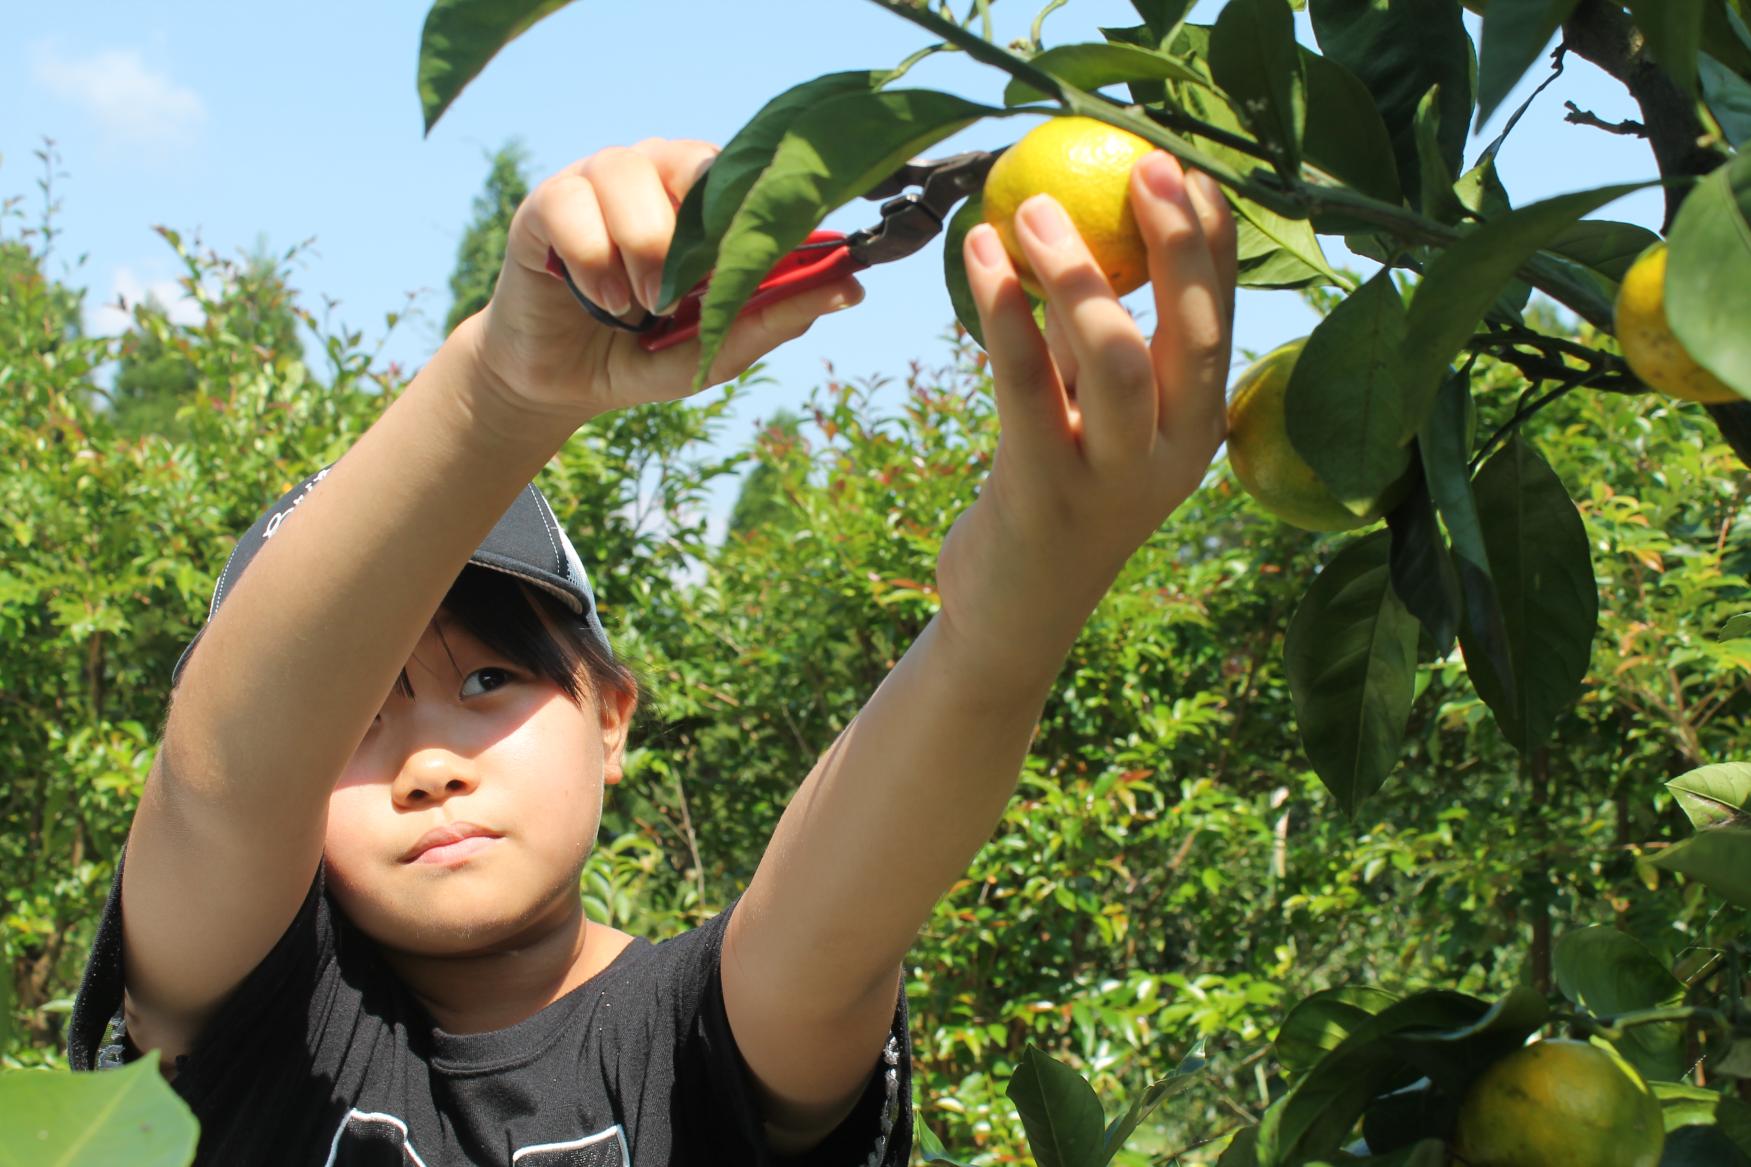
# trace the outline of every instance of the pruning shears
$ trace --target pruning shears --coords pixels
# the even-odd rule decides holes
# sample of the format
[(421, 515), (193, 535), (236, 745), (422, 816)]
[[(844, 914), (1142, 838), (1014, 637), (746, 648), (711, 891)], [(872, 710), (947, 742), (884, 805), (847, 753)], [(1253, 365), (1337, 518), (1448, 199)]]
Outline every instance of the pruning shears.
[[(991, 165), (1002, 151), (973, 151), (938, 159), (908, 163), (861, 197), (872, 200), (883, 199), (877, 225), (848, 234), (818, 229), (774, 266), (739, 311), (744, 315), (801, 291), (831, 283), (873, 265), (901, 259), (918, 251), (942, 230), (956, 202), (981, 189)], [(710, 282), (709, 274), (686, 293), (668, 316), (648, 315), (637, 324), (619, 320), (587, 298), (572, 279), (556, 252), (549, 248), (546, 265), (548, 272), (563, 280), (581, 305), (604, 324), (640, 334), (640, 347), (655, 352), (697, 336), (701, 303)], [(907, 191), (912, 186), (922, 187), (921, 192)]]

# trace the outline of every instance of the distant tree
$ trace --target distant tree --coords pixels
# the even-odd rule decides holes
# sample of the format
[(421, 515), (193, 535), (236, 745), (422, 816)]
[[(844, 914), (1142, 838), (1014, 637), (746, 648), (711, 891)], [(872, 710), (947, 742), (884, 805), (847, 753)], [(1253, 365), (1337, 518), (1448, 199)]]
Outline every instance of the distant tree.
[(799, 441), (801, 417), (787, 410), (780, 410), (762, 431), (758, 442), (759, 460), (744, 480), (728, 521), (727, 537), (745, 535), (760, 529), (770, 530), (777, 526), (793, 527), (796, 522), (795, 507), (783, 495), (783, 452)]
[(82, 338), (81, 312), (82, 292), (45, 278), (38, 258), (29, 245), (19, 240), (0, 240), (0, 303), (9, 317), (26, 325), (12, 342), (38, 353), (50, 351), (64, 342)]
[(452, 303), (443, 328), (446, 336), (463, 320), (483, 308), (491, 298), (505, 252), (509, 226), (516, 209), (529, 193), (528, 152), (515, 138), (494, 154), (483, 192), (473, 201), (474, 217), (462, 238), (450, 282)]

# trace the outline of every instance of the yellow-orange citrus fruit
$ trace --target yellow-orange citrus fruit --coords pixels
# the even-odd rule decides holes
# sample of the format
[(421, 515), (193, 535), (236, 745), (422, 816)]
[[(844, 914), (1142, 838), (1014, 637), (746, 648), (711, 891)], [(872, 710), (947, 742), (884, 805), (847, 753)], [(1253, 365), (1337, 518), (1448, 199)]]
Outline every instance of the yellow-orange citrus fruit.
[(1124, 295), (1148, 282), (1146, 247), (1129, 202), (1129, 177), (1135, 162), (1155, 148), (1147, 140), (1089, 117), (1055, 117), (1029, 131), (1000, 155), (989, 171), (983, 190), (983, 219), (995, 227), (1025, 288), (1037, 295), (1042, 293), (1016, 236), (1013, 217), (1022, 202), (1039, 193), (1048, 193), (1063, 207), (1117, 295)]
[(1311, 466), (1295, 451), (1287, 433), (1285, 418), (1286, 391), (1294, 364), (1301, 354), (1306, 337), (1286, 343), (1250, 365), (1233, 384), (1228, 405), (1228, 457), (1239, 483), (1265, 509), (1285, 522), (1310, 531), (1333, 531), (1351, 529), (1375, 522), (1401, 500), (1408, 488), (1408, 475), (1384, 490), (1359, 515), (1344, 505), (1321, 481)]
[(1543, 1039), (1498, 1060), (1475, 1081), (1460, 1105), (1455, 1152), (1470, 1167), (1656, 1167), (1661, 1157), (1665, 1131), (1659, 1101), (1629, 1065), (1602, 1048), (1580, 1041)]
[(1670, 328), (1664, 305), (1664, 282), (1667, 265), (1667, 244), (1663, 241), (1651, 245), (1634, 262), (1621, 283), (1615, 302), (1614, 327), (1625, 359), (1639, 378), (1652, 388), (1673, 397), (1693, 402), (1720, 404), (1742, 400), (1736, 392), (1694, 361)]

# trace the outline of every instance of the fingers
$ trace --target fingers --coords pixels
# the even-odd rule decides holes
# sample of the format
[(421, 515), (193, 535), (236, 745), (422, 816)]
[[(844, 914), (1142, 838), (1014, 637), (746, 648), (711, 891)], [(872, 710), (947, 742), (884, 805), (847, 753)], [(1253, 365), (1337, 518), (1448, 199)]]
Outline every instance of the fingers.
[(1159, 425), (1164, 434), (1189, 438), (1214, 450), (1221, 437), (1233, 301), (1234, 228), (1227, 207), (1213, 181), (1200, 174), (1188, 177), (1176, 159), (1160, 150), (1141, 159), (1132, 173), (1132, 204), (1148, 249), (1148, 263), (1159, 319), (1149, 347), (1160, 391)]
[(1037, 195), (1023, 202), (1015, 217), (1016, 235), (1049, 302), (1049, 315), (1060, 317), (1068, 355), (1076, 375), (1075, 404), (1080, 413), (1083, 454), (1092, 467), (1129, 465), (1149, 450), (1156, 427), (1158, 404), (1154, 370), (1147, 347), (1130, 313), (1120, 302), (1061, 206), (1048, 195)]
[(988, 354), (1005, 447), (1014, 450), (1023, 465), (1058, 465), (1074, 451), (1078, 437), (1065, 390), (1047, 342), (1035, 322), (1027, 296), (995, 228), (982, 222), (968, 232), (963, 242), (963, 258)]

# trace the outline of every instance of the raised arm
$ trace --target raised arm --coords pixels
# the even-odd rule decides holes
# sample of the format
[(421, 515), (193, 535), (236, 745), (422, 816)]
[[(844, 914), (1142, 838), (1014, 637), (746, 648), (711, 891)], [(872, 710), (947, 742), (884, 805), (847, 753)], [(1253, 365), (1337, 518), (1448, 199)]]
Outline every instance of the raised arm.
[[(270, 539), (216, 612), (184, 670), (129, 838), (121, 892), (129, 1025), (136, 1043), (173, 1055), (188, 1047), (213, 1009), (266, 954), (294, 917), (322, 854), (329, 795), (451, 584), (514, 498), (579, 426), (607, 410), (686, 397), (700, 356), (697, 341), (646, 354), (631, 333), (596, 324), (545, 267), (550, 246), (593, 300), (641, 319), (674, 231), (674, 208), (716, 151), (706, 142), (653, 140), (604, 150), (546, 179), (517, 210), (493, 301), (464, 323)], [(736, 321), (716, 359), (711, 382), (726, 380), (833, 308), (857, 302), (862, 290), (850, 279), (803, 293)]]
[(968, 232), (966, 262), (988, 345), (1003, 431), (990, 479), (945, 538), (937, 569), (942, 609), (804, 781), (788, 807), (729, 926), (722, 965), (726, 1007), (743, 1056), (766, 1092), (772, 1141), (783, 1151), (812, 1147), (847, 1114), (868, 1075), (893, 1014), (905, 953), (935, 905), (989, 837), (1012, 793), (1046, 696), (1079, 630), (1131, 554), (1197, 486), (1222, 438), (1235, 265), (1233, 226), (1218, 189), (1201, 176), (1188, 184), (1175, 161), (1158, 152), (1138, 162), (1130, 196), (1146, 241), (1159, 325), (1147, 342), (1080, 240), (1049, 199), (1024, 202), (1018, 232), (1049, 303), (1050, 339), (1039, 334), (1012, 266), (989, 226)]

